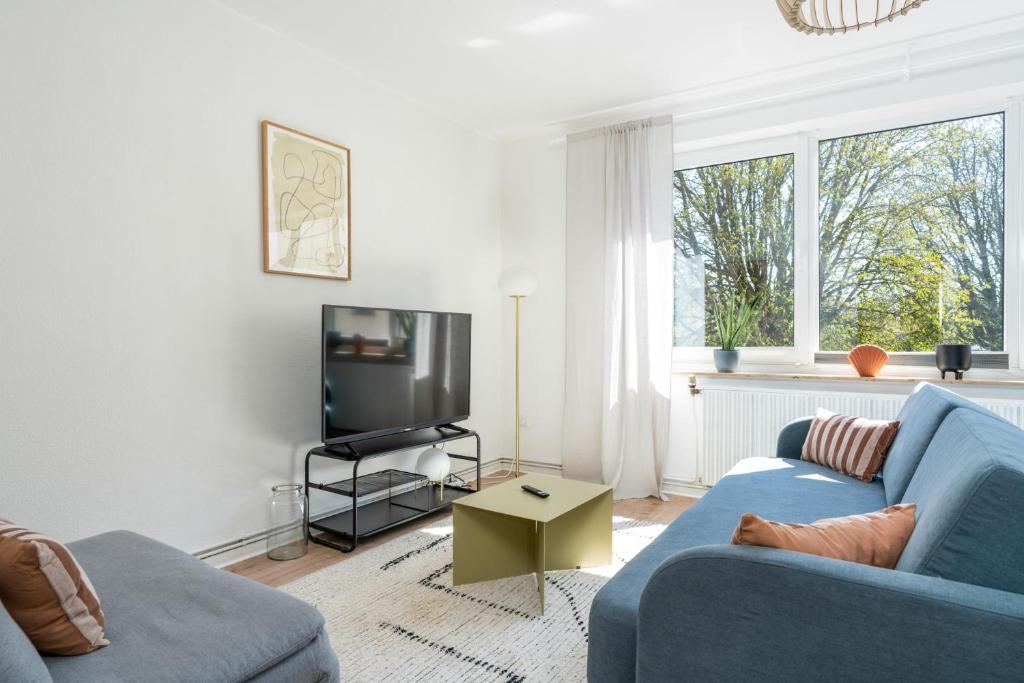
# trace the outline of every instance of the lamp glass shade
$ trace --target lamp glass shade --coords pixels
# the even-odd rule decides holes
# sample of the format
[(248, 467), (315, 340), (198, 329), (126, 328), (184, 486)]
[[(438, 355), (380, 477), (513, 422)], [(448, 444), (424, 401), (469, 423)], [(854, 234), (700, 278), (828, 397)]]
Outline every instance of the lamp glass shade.
[(428, 480), (436, 482), (444, 480), (450, 472), (451, 466), (451, 461), (445, 451), (437, 448), (428, 448), (421, 452), (418, 458), (416, 466), (416, 472), (427, 477)]
[(537, 279), (535, 274), (527, 268), (511, 268), (504, 271), (499, 280), (499, 286), (503, 294), (507, 296), (530, 296), (536, 291), (537, 285)]

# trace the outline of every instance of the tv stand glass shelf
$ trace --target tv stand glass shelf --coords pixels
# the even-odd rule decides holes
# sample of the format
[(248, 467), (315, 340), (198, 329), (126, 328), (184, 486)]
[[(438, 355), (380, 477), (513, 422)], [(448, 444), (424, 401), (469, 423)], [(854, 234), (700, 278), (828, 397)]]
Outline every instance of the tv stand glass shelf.
[[(480, 489), (481, 453), (480, 437), (476, 432), (453, 424), (439, 426), (408, 431), (397, 434), (315, 447), (308, 452), (305, 459), (305, 491), (307, 496), (314, 489), (351, 499), (351, 504), (341, 511), (306, 520), (306, 534), (311, 541), (344, 552), (352, 552), (361, 539), (432, 513), (449, 508), (453, 501)], [(448, 452), (449, 458), (475, 462), (476, 478), (474, 487), (451, 485), (428, 481), (424, 475), (391, 468), (359, 476), (359, 467), (366, 460), (407, 449), (430, 446), (471, 437), (476, 443), (475, 457)], [(310, 464), (313, 457), (352, 462), (352, 478), (325, 483), (312, 481), (310, 477)]]

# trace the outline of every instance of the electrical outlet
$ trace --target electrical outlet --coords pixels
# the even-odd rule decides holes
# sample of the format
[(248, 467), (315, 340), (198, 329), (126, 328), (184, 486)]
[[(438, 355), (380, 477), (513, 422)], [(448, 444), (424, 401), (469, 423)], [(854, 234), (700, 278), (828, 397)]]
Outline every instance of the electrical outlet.
[(519, 424), (520, 428), (525, 429), (529, 428), (529, 424), (528, 419), (526, 416), (521, 416), (519, 422)]

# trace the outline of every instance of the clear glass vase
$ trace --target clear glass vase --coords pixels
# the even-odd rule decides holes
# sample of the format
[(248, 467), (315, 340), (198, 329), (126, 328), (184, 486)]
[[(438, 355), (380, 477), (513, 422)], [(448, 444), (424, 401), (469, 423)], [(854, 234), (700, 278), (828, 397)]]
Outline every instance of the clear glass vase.
[(304, 556), (308, 550), (304, 526), (306, 506), (306, 501), (301, 484), (280, 484), (272, 487), (272, 495), (269, 502), (270, 532), (267, 538), (267, 556), (273, 560), (291, 560)]

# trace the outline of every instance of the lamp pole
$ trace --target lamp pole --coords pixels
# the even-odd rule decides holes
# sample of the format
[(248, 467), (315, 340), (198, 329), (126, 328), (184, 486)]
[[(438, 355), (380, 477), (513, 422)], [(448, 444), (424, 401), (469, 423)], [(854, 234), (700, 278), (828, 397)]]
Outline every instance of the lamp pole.
[(515, 433), (514, 474), (517, 479), (520, 475), (520, 359), (520, 306), (523, 295), (511, 295), (515, 302), (514, 366), (515, 377), (514, 384), (515, 404), (514, 409)]
[(521, 409), (520, 405), (521, 395), (521, 379), (520, 375), (521, 365), (521, 299), (531, 295), (536, 290), (537, 282), (536, 276), (530, 270), (523, 268), (511, 268), (504, 271), (499, 279), (498, 285), (503, 294), (512, 298), (514, 303), (514, 392), (515, 448), (513, 466), (507, 476), (519, 477), (521, 464)]

